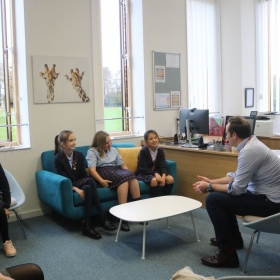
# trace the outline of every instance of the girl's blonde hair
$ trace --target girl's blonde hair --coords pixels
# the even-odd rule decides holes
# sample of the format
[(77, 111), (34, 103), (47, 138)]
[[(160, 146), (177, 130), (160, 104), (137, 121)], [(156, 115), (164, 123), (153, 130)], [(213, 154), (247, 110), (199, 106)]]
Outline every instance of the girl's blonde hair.
[(74, 133), (73, 132), (69, 130), (64, 130), (60, 132), (60, 134), (55, 136), (55, 141), (54, 139), (55, 146), (54, 155), (58, 154), (58, 153), (64, 149), (61, 147), (61, 143), (66, 143), (70, 135)]
[(95, 148), (97, 150), (100, 157), (103, 157), (105, 154), (104, 148), (106, 143), (106, 138), (110, 135), (106, 132), (102, 131), (98, 131), (94, 136), (92, 143), (90, 147), (91, 148)]

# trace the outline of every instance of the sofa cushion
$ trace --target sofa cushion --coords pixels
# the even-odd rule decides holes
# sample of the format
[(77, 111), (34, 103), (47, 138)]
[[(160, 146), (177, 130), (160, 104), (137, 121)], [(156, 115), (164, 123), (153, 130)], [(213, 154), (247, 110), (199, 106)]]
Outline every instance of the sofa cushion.
[(124, 142), (120, 143), (118, 142), (116, 143), (112, 143), (112, 147), (117, 148), (129, 148), (134, 147), (136, 146), (132, 143), (128, 142)]
[[(97, 188), (98, 196), (101, 203), (108, 201), (110, 201), (117, 200), (118, 198), (117, 194), (116, 189), (105, 188), (99, 187), (101, 188)], [(77, 192), (74, 192), (73, 199), (75, 207), (76, 206), (84, 205), (84, 201), (82, 200)]]
[[(100, 202), (102, 203), (110, 201), (118, 200), (117, 192), (116, 189), (114, 189), (98, 187), (97, 189)], [(142, 198), (146, 198), (149, 197), (150, 193), (150, 185), (143, 182), (139, 181), (138, 180), (140, 189), (141, 196)], [(77, 192), (73, 192), (73, 200), (75, 207), (84, 205), (84, 201), (82, 200)]]
[(142, 147), (137, 147), (133, 148), (117, 148), (117, 149), (128, 169), (134, 173), (136, 171), (137, 165), (137, 158), (140, 151)]

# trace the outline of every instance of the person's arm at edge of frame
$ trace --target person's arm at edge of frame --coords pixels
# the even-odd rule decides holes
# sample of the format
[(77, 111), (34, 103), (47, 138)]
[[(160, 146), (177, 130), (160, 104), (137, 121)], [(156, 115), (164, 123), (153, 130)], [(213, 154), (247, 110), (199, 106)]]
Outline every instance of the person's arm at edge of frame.
[(222, 178), (216, 179), (211, 180), (206, 177), (200, 176), (198, 175), (197, 177), (201, 180), (193, 184), (193, 189), (197, 192), (201, 194), (204, 194), (210, 191), (212, 191), (228, 193), (228, 184), (233, 180), (231, 177), (227, 176)]

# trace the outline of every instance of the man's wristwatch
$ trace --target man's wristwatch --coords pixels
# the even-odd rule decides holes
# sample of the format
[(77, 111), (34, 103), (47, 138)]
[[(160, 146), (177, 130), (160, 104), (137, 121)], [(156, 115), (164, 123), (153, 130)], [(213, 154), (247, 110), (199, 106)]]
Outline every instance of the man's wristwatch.
[(214, 190), (212, 188), (212, 184), (210, 182), (207, 188), (207, 192), (213, 192)]

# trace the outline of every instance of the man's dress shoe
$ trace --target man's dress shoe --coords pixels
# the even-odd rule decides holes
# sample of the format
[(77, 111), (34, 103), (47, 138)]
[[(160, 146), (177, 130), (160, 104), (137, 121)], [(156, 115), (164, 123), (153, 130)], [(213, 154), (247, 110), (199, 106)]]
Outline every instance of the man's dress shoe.
[(234, 251), (224, 250), (222, 251), (221, 251), (217, 254), (213, 256), (206, 256), (201, 258), (202, 263), (207, 266), (214, 267), (223, 267), (234, 268), (239, 267), (239, 261), (238, 256), (235, 250)]

